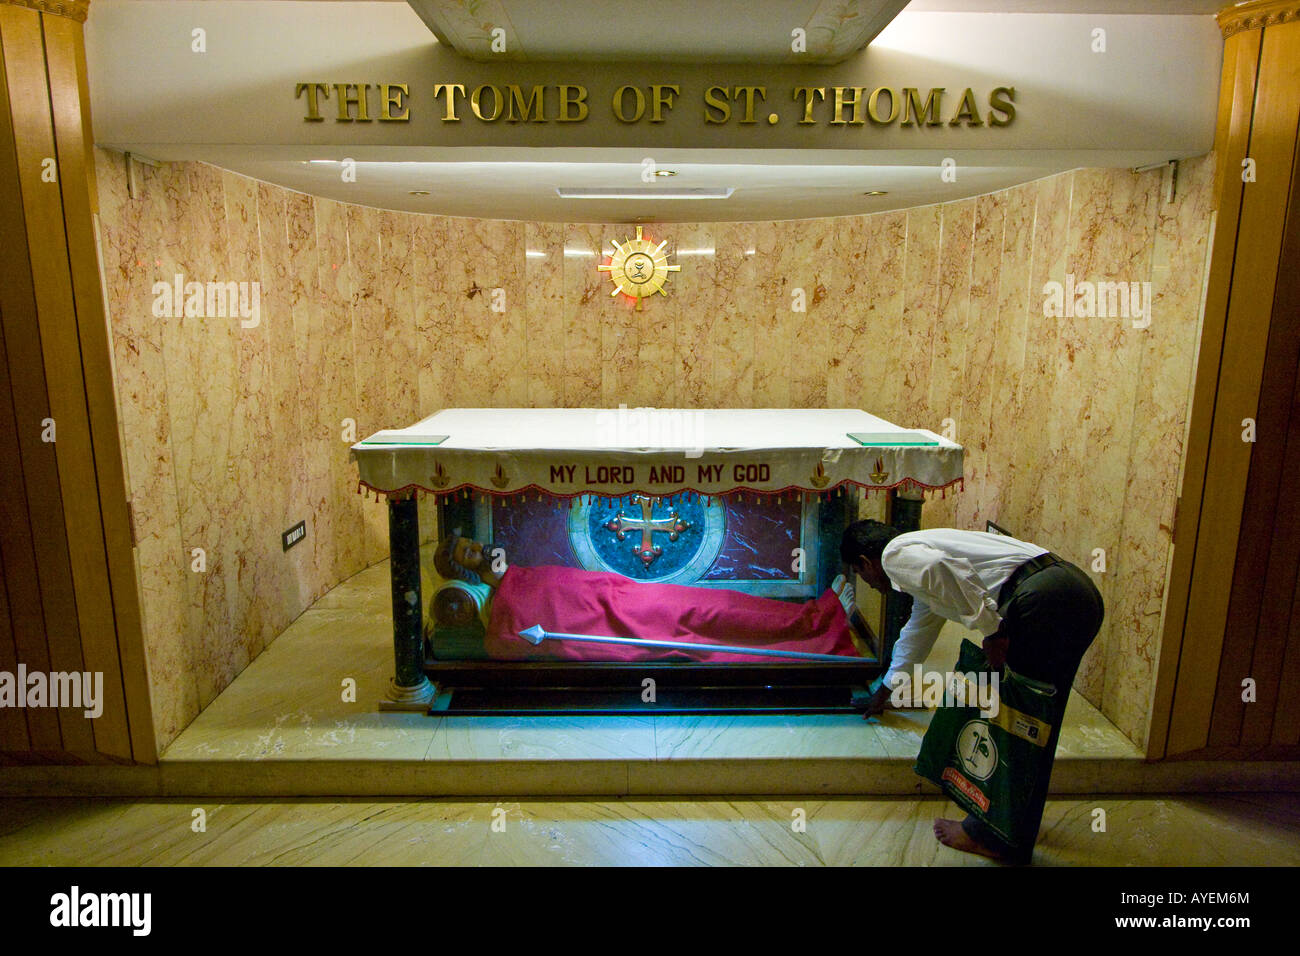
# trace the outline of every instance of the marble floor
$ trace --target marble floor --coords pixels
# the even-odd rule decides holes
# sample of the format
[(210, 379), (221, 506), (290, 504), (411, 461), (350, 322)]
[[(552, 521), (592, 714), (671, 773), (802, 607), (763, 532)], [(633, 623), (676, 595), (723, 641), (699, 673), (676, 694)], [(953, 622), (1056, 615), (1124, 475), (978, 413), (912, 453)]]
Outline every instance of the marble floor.
[[(13, 766), (0, 771), (0, 797), (120, 797), (136, 799), (505, 799), (808, 799), (888, 797), (941, 798), (938, 788), (914, 774), (913, 765), (930, 716), (924, 711), (890, 713), (868, 722), (855, 715), (429, 717), (425, 714), (379, 712), (392, 671), (388, 568), (383, 562), (340, 584), (303, 614), (234, 680), (164, 751), (157, 766)], [(1072, 693), (1049, 791), (1053, 795), (1211, 794), (1300, 791), (1300, 763), (1145, 762), (1139, 750), (1082, 697)], [(944, 671), (955, 661), (964, 630), (949, 624), (926, 665)]]
[[(938, 798), (732, 800), (665, 802), (625, 800), (461, 802), (441, 800), (403, 801), (244, 801), (0, 799), (0, 866), (271, 865), (751, 865), (755, 866), (882, 865), (998, 866), (988, 860), (943, 847), (932, 837), (931, 822), (936, 815), (956, 816), (954, 805)], [(1300, 794), (1241, 794), (1168, 798), (1054, 799), (1047, 805), (1034, 863), (1052, 866), (1151, 866), (1300, 865)], [(1105, 831), (1093, 825), (1103, 810)], [(202, 809), (202, 832), (194, 827)]]
[[(301, 616), (251, 664), (164, 752), (163, 762), (344, 760), (434, 761), (786, 759), (903, 760), (914, 758), (929, 718), (929, 712), (895, 712), (866, 723), (855, 715), (776, 716), (528, 717), (446, 717), (380, 712), (375, 708), (392, 674), (391, 625), (387, 562), (383, 562), (341, 583)], [(1073, 692), (1057, 758), (1140, 759), (1140, 751), (1081, 696)], [(952, 623), (946, 627), (926, 666), (947, 671), (955, 661), (964, 629)], [(355, 700), (345, 699), (344, 684), (355, 680)]]

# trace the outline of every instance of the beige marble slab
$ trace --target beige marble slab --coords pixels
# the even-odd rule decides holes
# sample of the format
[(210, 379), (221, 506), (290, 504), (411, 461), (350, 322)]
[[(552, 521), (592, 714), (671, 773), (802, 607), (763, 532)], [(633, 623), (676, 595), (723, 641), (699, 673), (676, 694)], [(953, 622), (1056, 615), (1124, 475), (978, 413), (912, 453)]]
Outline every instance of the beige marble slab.
[[(380, 611), (317, 607), (301, 615), (280, 638), (239, 676), (164, 752), (164, 761), (347, 760), (420, 760), (428, 750), (438, 722), (422, 714), (380, 713), (375, 706), (386, 692), (392, 669), (390, 619)], [(355, 700), (345, 700), (347, 680), (355, 683)]]
[[(941, 798), (848, 800), (793, 797), (775, 800), (538, 802), (534, 801), (233, 801), (7, 800), (0, 802), (0, 865), (122, 866), (491, 865), (858, 866), (881, 865), (990, 867), (998, 864), (941, 846), (932, 835), (933, 818), (957, 816), (954, 806)], [(1034, 862), (1048, 866), (1300, 865), (1300, 799), (1294, 795), (1166, 799), (1051, 800), (1047, 804)], [(191, 826), (196, 808), (204, 811), (205, 829), (195, 833)], [(1093, 830), (1096, 809), (1105, 811), (1106, 831)]]
[[(285, 797), (294, 796), (445, 797), (513, 794), (558, 797), (769, 794), (910, 795), (939, 792), (912, 772), (914, 758), (858, 759), (604, 760), (447, 760), (325, 759), (225, 760), (200, 756), (190, 760), (165, 760), (156, 767), (58, 766), (16, 766), (0, 769), (0, 794), (14, 796), (170, 796)], [(1300, 792), (1300, 769), (1295, 762), (1230, 762), (1172, 761), (1149, 763), (1131, 758), (1064, 758), (1056, 762), (1049, 791), (1054, 794), (1214, 794), (1248, 792)]]
[(653, 719), (630, 716), (550, 716), (504, 717), (486, 716), (482, 717), (445, 717), (437, 720), (438, 726), (426, 755), (427, 760), (545, 760), (562, 761), (578, 759), (601, 760), (651, 759), (655, 753), (655, 728)]
[(658, 760), (785, 758), (882, 758), (889, 755), (873, 725), (856, 714), (844, 715), (805, 715), (793, 718), (789, 715), (706, 715), (660, 716), (654, 718), (655, 755)]

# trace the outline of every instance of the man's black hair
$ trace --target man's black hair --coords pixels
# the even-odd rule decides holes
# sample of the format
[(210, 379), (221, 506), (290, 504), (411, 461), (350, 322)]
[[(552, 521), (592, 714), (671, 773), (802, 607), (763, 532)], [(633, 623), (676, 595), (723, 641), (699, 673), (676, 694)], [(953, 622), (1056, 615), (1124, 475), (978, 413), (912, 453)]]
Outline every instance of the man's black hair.
[(886, 545), (902, 532), (891, 526), (875, 520), (865, 519), (850, 524), (843, 533), (841, 544), (841, 557), (845, 564), (853, 565), (862, 557), (878, 562)]

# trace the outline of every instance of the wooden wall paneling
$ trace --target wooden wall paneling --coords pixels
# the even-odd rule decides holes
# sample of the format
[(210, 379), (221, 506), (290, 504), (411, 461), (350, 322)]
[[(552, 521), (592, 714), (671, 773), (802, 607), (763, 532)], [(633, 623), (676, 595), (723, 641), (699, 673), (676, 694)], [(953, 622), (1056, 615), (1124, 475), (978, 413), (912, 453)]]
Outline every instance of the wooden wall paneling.
[[(92, 163), (87, 164), (93, 144), (86, 99), (83, 25), (69, 18), (47, 14), (43, 15), (47, 63), (72, 280), (102, 524), (117, 639), (91, 642), (82, 637), (88, 667), (104, 670), (106, 705), (109, 700), (128, 717), (131, 750), (136, 760), (156, 761), (156, 743), (153, 731), (140, 604), (131, 533), (109, 339), (93, 224)], [(109, 685), (109, 675), (120, 661), (121, 680)]]
[[(1217, 202), (1217, 214), (1204, 311), (1179, 500), (1176, 508), (1174, 536), (1164, 626), (1157, 665), (1147, 757), (1152, 759), (1166, 756), (1175, 692), (1181, 670), (1181, 658), (1200, 521), (1208, 455), (1222, 353), (1244, 184), (1239, 175), (1225, 178)], [(1261, 44), (1259, 31), (1247, 31), (1230, 38), (1225, 49), (1219, 128), (1221, 138), (1216, 148), (1219, 169), (1240, 170), (1248, 150)], [(1226, 120), (1221, 110), (1229, 110)]]
[[(131, 751), (116, 648), (116, 631), (100, 513), (80, 346), (76, 321), (61, 195), (58, 185), (42, 178), (46, 162), (57, 159), (40, 13), (0, 4), (0, 31), (5, 47), (5, 63), (31, 272), (50, 409), (57, 431), (55, 451), (68, 552), (71, 559), (76, 614), (80, 627), (80, 643), (53, 629), (47, 631), (53, 670), (91, 669), (103, 672), (104, 704), (102, 715), (94, 722), (92, 750), (129, 760)], [(84, 753), (86, 748), (76, 727), (76, 738), (65, 739), (65, 750)], [(48, 536), (57, 537), (57, 528), (48, 528)], [(66, 738), (71, 720), (62, 723)], [(85, 721), (78, 709), (76, 719)]]
[[(6, 210), (0, 217), (0, 320), (3, 324), (12, 430), (19, 454), (7, 460), (21, 463), (21, 476), (11, 467), (3, 468), (8, 493), (0, 508), (6, 517), (4, 529), (7, 580), (18, 659), (31, 670), (51, 671), (51, 656), (46, 634), (55, 634), (65, 649), (71, 642), (77, 649), (76, 669), (80, 669), (79, 631), (63, 515), (54, 445), (41, 441), (41, 422), (50, 414), (28, 253), (8, 78), (10, 57), (19, 40), (8, 30), (9, 12), (36, 18), (35, 12), (0, 5), (0, 209)], [(59, 714), (51, 710), (28, 711), (28, 725), (32, 751), (54, 753), (65, 748)], [(69, 721), (69, 733), (87, 749), (93, 745), (93, 734), (79, 714), (80, 729)], [(23, 555), (25, 541), (34, 559), (30, 566)], [(79, 729), (84, 730), (84, 738), (75, 738)]]
[(1296, 469), (1300, 467), (1300, 392), (1293, 381), (1291, 399), (1291, 425), (1271, 546), (1268, 573), (1264, 582), (1260, 625), (1249, 672), (1257, 681), (1257, 700), (1244, 706), (1240, 743), (1249, 749), (1275, 744), (1300, 744), (1300, 710), (1294, 706), (1296, 682), (1300, 675), (1300, 642), (1297, 638), (1296, 601), (1297, 574), (1300, 569), (1300, 513), (1295, 504), (1300, 491)]
[[(1295, 748), (1300, 747), (1300, 702), (1294, 690), (1300, 683), (1300, 575), (1294, 583), (1290, 608), (1288, 632), (1279, 681), (1284, 691), (1280, 694), (1271, 730), (1271, 738), (1274, 745)], [(1300, 393), (1297, 393), (1297, 404), (1300, 405)]]
[[(4, 560), (4, 551), (11, 544), (6, 525), (0, 523), (0, 612), (0, 670), (16, 676), (18, 660), (13, 634), (13, 624), (8, 595), (9, 581)], [(26, 716), (26, 711), (4, 706), (0, 711), (0, 753), (27, 751), (30, 747)], [(6, 415), (4, 405), (9, 402), (8, 373), (4, 360), (2, 336), (0, 338), (0, 420), (11, 424), (12, 414)], [(0, 423), (0, 460), (14, 463), (18, 461), (15, 442), (11, 443), (7, 426)], [(0, 481), (8, 483), (11, 475), (17, 475), (17, 468), (5, 467)], [(39, 615), (39, 602), (29, 598), (29, 604), (34, 605)], [(0, 496), (8, 499), (7, 489), (0, 488)], [(21, 496), (11, 500), (21, 502)]]
[(1251, 109), (1255, 85), (1254, 81), (1259, 53), (1258, 32), (1252, 31), (1249, 35), (1228, 40), (1224, 45), (1214, 147), (1216, 162), (1213, 195), (1216, 208), (1227, 178), (1228, 148), (1234, 137), (1234, 123), (1241, 115), (1241, 108)]
[[(1257, 698), (1253, 704), (1240, 704), (1240, 678), (1234, 689), (1238, 713), (1243, 709), (1240, 742), (1245, 747), (1263, 747), (1271, 742), (1275, 714), (1283, 696), (1293, 689), (1281, 681), (1297, 573), (1300, 568), (1300, 496), (1300, 409), (1297, 405), (1297, 365), (1300, 361), (1300, 273), (1294, 264), (1300, 263), (1300, 155), (1293, 157), (1287, 228), (1279, 261), (1293, 265), (1281, 267), (1275, 292), (1260, 411), (1260, 442), (1253, 455), (1278, 461), (1276, 486), (1258, 502), (1248, 503), (1248, 510), (1260, 511), (1262, 523), (1258, 539), (1242, 539), (1239, 554), (1267, 541), (1267, 571), (1257, 585), (1261, 593), (1261, 612), (1248, 673), (1257, 681)], [(1270, 426), (1267, 439), (1263, 428), (1267, 419)]]
[[(1300, 442), (1288, 438), (1297, 425), (1291, 414), (1300, 349), (1300, 327), (1284, 318), (1282, 304), (1292, 272), (1283, 268), (1278, 279), (1261, 384), (1257, 420), (1258, 434), (1251, 460), (1208, 743), (1210, 747), (1241, 745), (1246, 747), (1267, 745), (1278, 692), (1278, 679), (1290, 610), (1291, 593), (1300, 557), (1300, 510), (1287, 505), (1297, 499), (1287, 493), (1286, 480), (1300, 464)], [(1298, 253), (1296, 229), (1300, 208), (1291, 208), (1280, 261)], [(1244, 678), (1255, 679), (1257, 697), (1250, 704), (1242, 701)], [(1293, 166), (1291, 198), (1297, 194), (1295, 178), (1300, 166)], [(1243, 734), (1243, 720), (1252, 728)]]
[[(1214, 747), (1237, 745), (1240, 741), (1244, 704), (1242, 700), (1242, 678), (1252, 676), (1251, 661), (1259, 630), (1264, 579), (1269, 567), (1270, 555), (1267, 543), (1272, 517), (1270, 511), (1276, 502), (1284, 443), (1267, 434), (1263, 424), (1270, 421), (1262, 396), (1260, 412), (1261, 446), (1252, 458), (1235, 567), (1233, 573), (1207, 746)], [(1270, 440), (1277, 453), (1259, 454), (1270, 449)], [(1266, 366), (1265, 382), (1269, 371)]]
[[(26, 710), (13, 706), (0, 707), (0, 753), (21, 753), (30, 750), (30, 740), (27, 729)], [(7, 596), (6, 586), (0, 580), (0, 669), (12, 675), (17, 680), (17, 656), (13, 639)], [(0, 574), (4, 569), (2, 555), (0, 555)]]
[[(1216, 694), (1208, 745), (1266, 745), (1278, 696), (1278, 682), (1295, 577), (1300, 558), (1300, 511), (1295, 507), (1296, 481), (1287, 479), (1300, 464), (1300, 442), (1292, 412), (1297, 356), (1300, 352), (1300, 330), (1279, 328), (1275, 313), (1265, 364), (1258, 415), (1258, 441), (1253, 449)], [(1256, 680), (1256, 700), (1249, 704), (1242, 702), (1242, 680), (1248, 677)]]
[[(1300, 464), (1300, 442), (1294, 434), (1297, 422), (1292, 418), (1297, 358), (1300, 354), (1300, 329), (1284, 327), (1273, 314), (1258, 409), (1258, 439), (1252, 455), (1227, 617), (1208, 746), (1266, 745), (1277, 699), (1281, 652), (1285, 645), (1293, 584), (1300, 559), (1300, 511), (1294, 507), (1296, 484), (1286, 480)], [(1243, 679), (1256, 680), (1256, 700), (1249, 704), (1242, 702)], [(1244, 723), (1253, 726), (1253, 732), (1245, 732)]]
[[(1277, 571), (1270, 564), (1270, 577), (1266, 584), (1260, 641), (1253, 667), (1256, 672), (1276, 673), (1273, 715), (1267, 726), (1260, 715), (1247, 710), (1242, 740), (1256, 746), (1266, 741), (1275, 746), (1300, 746), (1300, 699), (1294, 689), (1300, 685), (1300, 506), (1296, 505), (1300, 498), (1300, 360), (1296, 360), (1291, 390), (1287, 444), (1277, 508), (1278, 530), (1273, 544)], [(1300, 352), (1295, 340), (1300, 338), (1300, 191), (1300, 155), (1297, 155), (1293, 171), (1287, 232), (1280, 259), (1290, 267), (1283, 269), (1278, 284), (1273, 317), (1274, 326), (1287, 331), (1294, 351)]]
[(1229, 334), (1224, 338), (1194, 566), (1168, 741), (1170, 752), (1197, 750), (1207, 745), (1230, 593), (1224, 574), (1234, 564), (1253, 444), (1242, 441), (1242, 419), (1256, 416), (1286, 209), (1278, 200), (1288, 194), (1300, 109), (1300, 21), (1267, 28), (1262, 36), (1258, 86), (1248, 155), (1256, 161), (1256, 182), (1244, 186), (1226, 323)]

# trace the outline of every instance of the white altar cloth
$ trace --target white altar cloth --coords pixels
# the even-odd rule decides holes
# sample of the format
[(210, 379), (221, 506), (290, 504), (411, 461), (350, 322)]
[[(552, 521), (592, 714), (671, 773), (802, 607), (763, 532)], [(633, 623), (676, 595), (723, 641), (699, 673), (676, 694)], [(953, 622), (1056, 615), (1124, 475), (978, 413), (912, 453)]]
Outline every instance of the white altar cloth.
[(962, 482), (963, 452), (961, 446), (928, 430), (906, 429), (857, 409), (648, 409), (464, 408), (443, 410), (407, 428), (380, 431), (351, 447), (362, 486), (386, 495), (418, 490), (440, 494), (468, 490), (502, 496), (533, 491), (564, 497), (583, 495), (619, 497), (634, 493), (655, 496), (692, 492), (708, 496), (739, 493), (774, 494), (799, 492), (824, 493), (849, 486), (871, 489), (941, 489)]

